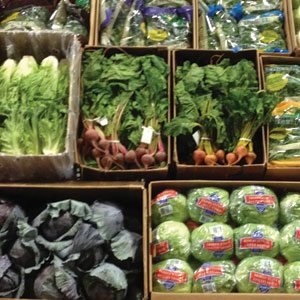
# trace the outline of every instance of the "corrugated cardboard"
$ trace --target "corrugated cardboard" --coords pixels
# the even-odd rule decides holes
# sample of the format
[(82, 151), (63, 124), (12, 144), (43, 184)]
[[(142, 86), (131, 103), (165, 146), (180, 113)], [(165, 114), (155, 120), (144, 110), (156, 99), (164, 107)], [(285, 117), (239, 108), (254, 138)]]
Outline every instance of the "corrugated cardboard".
[[(88, 167), (84, 165), (80, 162), (80, 157), (77, 150), (77, 162), (81, 165), (82, 171), (82, 178), (85, 180), (99, 180), (97, 179), (106, 180), (140, 180), (144, 179), (149, 181), (155, 179), (163, 179), (167, 178), (168, 172), (168, 168), (171, 163), (171, 140), (169, 136), (167, 139), (167, 151), (168, 157), (167, 166), (162, 168), (150, 169), (147, 170), (141, 169), (115, 170), (101, 171), (97, 168)], [(166, 48), (153, 48), (131, 47), (111, 47), (107, 48), (104, 48), (108, 57), (116, 53), (126, 53), (132, 55), (139, 56), (151, 54), (156, 55), (163, 58), (169, 66), (171, 65), (170, 60), (170, 51)], [(169, 107), (171, 107), (171, 74), (169, 74), (168, 81), (168, 91)], [(84, 51), (91, 51), (102, 48), (100, 47), (86, 47)], [(168, 114), (168, 120), (170, 120), (171, 109), (169, 109)], [(80, 122), (81, 125), (81, 119)]]
[[(272, 165), (268, 163), (269, 142), (269, 138), (268, 136), (269, 132), (269, 128), (267, 125), (266, 132), (266, 155), (265, 153), (267, 163), (266, 166), (266, 171), (265, 178), (269, 180), (300, 180), (300, 167), (277, 167)], [(262, 86), (265, 90), (266, 86), (264, 68), (265, 65), (270, 64), (295, 64), (300, 65), (300, 57), (282, 57), (270, 55), (262, 55), (260, 58), (261, 74), (262, 82)]]
[[(240, 186), (253, 185), (253, 184), (266, 186), (272, 189), (276, 192), (281, 191), (281, 192), (288, 191), (300, 192), (300, 182), (296, 182), (258, 181), (215, 181), (193, 180), (186, 181), (182, 180), (176, 180), (174, 181), (158, 181), (150, 183), (148, 189), (148, 200), (149, 222), (149, 251), (152, 239), (151, 212), (151, 200), (159, 193), (166, 189), (175, 189), (185, 194), (190, 189), (209, 186), (212, 187), (218, 187), (228, 189), (229, 191)], [(149, 253), (149, 282), (150, 300), (179, 300), (183, 299), (194, 300), (200, 299), (207, 300), (230, 300), (234, 299), (239, 300), (254, 300), (258, 299), (265, 300), (279, 300), (300, 299), (300, 295), (292, 294), (248, 294), (236, 293), (224, 294), (218, 293), (214, 294), (186, 293), (161, 293), (153, 292), (152, 281), (152, 258), (150, 250)]]
[[(265, 171), (265, 139), (263, 129), (256, 134), (254, 141), (255, 151), (258, 155), (257, 161), (252, 165), (248, 166), (247, 165), (243, 166), (238, 165), (234, 166), (221, 165), (213, 166), (208, 166), (204, 165), (198, 166), (183, 164), (180, 160), (177, 146), (179, 142), (177, 138), (173, 139), (173, 146), (174, 148), (173, 159), (176, 164), (176, 171), (178, 179), (188, 178), (189, 179), (205, 178), (210, 179), (219, 179), (238, 178), (240, 177), (249, 179), (252, 178), (262, 178)], [(176, 83), (175, 75), (177, 66), (182, 65), (184, 61), (188, 60), (201, 66), (203, 66), (217, 61), (221, 57), (230, 59), (232, 63), (236, 63), (242, 59), (246, 58), (254, 63), (257, 69), (258, 82), (260, 83), (260, 73), (257, 50), (244, 50), (237, 53), (230, 51), (202, 50), (175, 50), (173, 53), (173, 63), (172, 61), (173, 69), (173, 87), (175, 87)], [(173, 97), (173, 116), (176, 116), (175, 94)]]
[(38, 62), (49, 55), (54, 55), (61, 59), (66, 57), (69, 59), (70, 69), (69, 108), (65, 152), (55, 155), (25, 155), (15, 156), (3, 154), (0, 155), (0, 181), (48, 181), (69, 179), (73, 177), (73, 168), (75, 152), (75, 145), (79, 111), (80, 77), (80, 63), (81, 59), (80, 44), (74, 35), (66, 33), (63, 34), (51, 31), (43, 32), (17, 32), (13, 31), (5, 32), (0, 32), (0, 63), (2, 63), (6, 58), (21, 59), (23, 55), (33, 55)]
[[(6, 197), (9, 199), (13, 199), (23, 207), (29, 216), (34, 216), (46, 207), (46, 203), (69, 199), (74, 199), (89, 203), (91, 203), (95, 200), (109, 201), (118, 204), (122, 207), (130, 209), (138, 209), (140, 212), (140, 221), (142, 226), (143, 244), (144, 294), (144, 300), (148, 295), (148, 251), (147, 216), (147, 194), (143, 184), (136, 182), (70, 182), (50, 184), (11, 184), (9, 185), (0, 183), (0, 191), (1, 197)], [(27, 291), (25, 297), (33, 297), (27, 294), (32, 291)]]

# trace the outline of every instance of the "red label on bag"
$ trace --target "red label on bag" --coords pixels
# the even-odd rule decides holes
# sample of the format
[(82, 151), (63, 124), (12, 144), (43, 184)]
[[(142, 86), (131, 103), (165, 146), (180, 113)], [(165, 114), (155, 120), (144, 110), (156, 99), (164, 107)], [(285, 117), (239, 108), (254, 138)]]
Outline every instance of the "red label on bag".
[(228, 240), (215, 242), (204, 242), (203, 245), (203, 249), (210, 251), (221, 251), (228, 250), (233, 248), (233, 240), (232, 239)]
[(260, 273), (256, 272), (250, 272), (250, 282), (260, 285), (269, 286), (267, 287), (276, 288), (280, 288), (281, 284), (281, 280), (280, 277), (277, 277)]
[(178, 192), (174, 190), (168, 189), (170, 190), (166, 190), (157, 195), (153, 201), (152, 199), (152, 205), (157, 204), (162, 205), (167, 203), (168, 201), (168, 199), (175, 198), (178, 194)]
[(152, 254), (154, 257), (160, 255), (164, 254), (169, 252), (170, 248), (169, 250), (169, 245), (168, 241), (161, 241), (163, 242), (153, 244), (152, 247)]
[(300, 291), (300, 279), (296, 279), (298, 280), (294, 280), (294, 288), (296, 291)]
[(188, 275), (186, 273), (179, 271), (175, 271), (163, 269), (159, 269), (155, 271), (155, 276), (157, 280), (167, 281), (171, 281), (175, 283), (186, 283), (188, 279)]
[(197, 200), (197, 206), (202, 208), (213, 212), (218, 215), (222, 215), (226, 212), (226, 208), (220, 203), (210, 200), (210, 198), (208, 197), (202, 197)]
[(272, 195), (245, 195), (244, 197), (246, 205), (247, 204), (254, 205), (258, 204), (271, 205), (275, 205), (275, 197)]
[(245, 249), (252, 249), (267, 250), (271, 250), (273, 245), (273, 241), (269, 239), (260, 238), (244, 237), (246, 238), (241, 238), (239, 241), (239, 248), (244, 250)]
[(221, 276), (224, 274), (221, 266), (207, 266), (209, 267), (201, 268), (197, 271), (196, 271), (194, 275), (194, 279), (195, 281), (199, 280), (208, 276)]
[(300, 240), (300, 229), (296, 229), (295, 235), (296, 239), (296, 240)]

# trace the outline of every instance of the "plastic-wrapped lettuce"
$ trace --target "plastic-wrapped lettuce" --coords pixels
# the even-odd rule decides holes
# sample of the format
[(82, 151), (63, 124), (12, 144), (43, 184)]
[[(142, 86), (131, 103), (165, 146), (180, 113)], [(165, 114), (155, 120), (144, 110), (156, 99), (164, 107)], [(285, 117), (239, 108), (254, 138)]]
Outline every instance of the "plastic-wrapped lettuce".
[(190, 233), (188, 229), (185, 224), (179, 222), (173, 221), (166, 221), (158, 226), (153, 232), (152, 235), (153, 242), (152, 245), (152, 255), (158, 260), (164, 260), (174, 258), (181, 259), (186, 261), (190, 254)]
[(164, 261), (163, 261), (153, 265), (152, 275), (153, 279), (153, 292), (174, 293), (190, 293), (192, 288), (193, 271), (187, 262), (177, 259), (169, 259)]
[(279, 293), (283, 291), (282, 284), (283, 286), (283, 267), (280, 262), (272, 258), (264, 257), (252, 257), (243, 259), (237, 267), (235, 275), (237, 283), (237, 288), (239, 292), (244, 293)]
[(290, 263), (284, 266), (284, 274), (283, 272), (284, 278), (284, 287), (286, 292), (289, 293), (300, 293), (300, 262), (292, 262), (294, 263)]
[(210, 223), (207, 223), (199, 227), (192, 232), (191, 237), (191, 247), (193, 256), (200, 261), (205, 262), (210, 261), (223, 260), (230, 259), (233, 254), (234, 243), (233, 242), (233, 231), (230, 226), (221, 223), (214, 222)]
[(209, 262), (202, 264), (200, 268), (199, 268), (194, 272), (192, 292), (199, 293), (230, 293), (235, 287), (236, 280), (235, 277), (235, 266), (233, 262), (229, 261), (219, 261), (217, 262)]
[(238, 224), (243, 225), (249, 223), (272, 225), (278, 220), (279, 209), (277, 197), (274, 192), (270, 189), (262, 186), (250, 185), (248, 186), (244, 186), (234, 190), (230, 196), (230, 203), (229, 208), (230, 214), (233, 220)]
[(280, 234), (280, 251), (283, 256), (290, 262), (294, 262), (295, 261), (300, 260), (300, 221), (294, 221), (287, 225), (286, 225), (281, 229)]
[(220, 188), (212, 187), (206, 187), (194, 189), (188, 192), (187, 199), (189, 213), (192, 220), (199, 223), (214, 222), (227, 222), (228, 218), (229, 194), (226, 190)]
[(262, 256), (275, 257), (279, 252), (279, 242), (280, 236), (278, 230), (267, 225), (257, 224), (251, 224), (251, 223), (242, 226), (234, 230), (235, 248), (235, 254), (240, 260), (251, 256)]
[(280, 221), (282, 225), (284, 225), (296, 220), (300, 220), (300, 193), (288, 193), (280, 202)]
[(163, 222), (168, 221), (172, 221), (185, 222), (189, 217), (187, 206), (186, 197), (175, 190), (168, 189), (158, 194), (152, 201), (152, 222), (154, 226), (156, 226)]

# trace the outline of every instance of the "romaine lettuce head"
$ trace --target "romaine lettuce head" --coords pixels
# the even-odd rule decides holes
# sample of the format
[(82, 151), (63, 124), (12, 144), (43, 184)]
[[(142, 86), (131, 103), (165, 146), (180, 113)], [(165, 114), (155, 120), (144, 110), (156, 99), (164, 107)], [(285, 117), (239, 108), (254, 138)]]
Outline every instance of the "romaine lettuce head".
[(174, 190), (167, 189), (158, 194), (152, 202), (152, 220), (154, 227), (166, 221), (172, 221), (185, 222), (189, 217), (187, 206), (186, 197)]
[(300, 260), (300, 221), (293, 221), (293, 222), (283, 227), (280, 232), (280, 251), (283, 256), (290, 262), (294, 262), (295, 261)]
[(233, 240), (233, 231), (230, 226), (222, 223), (213, 222), (204, 224), (193, 231), (191, 235), (191, 247), (193, 256), (197, 259), (202, 262), (230, 259), (233, 254), (234, 245)]
[(274, 257), (278, 255), (279, 251), (279, 242), (280, 238), (279, 231), (276, 229), (267, 225), (249, 223), (238, 228), (234, 229), (235, 249), (235, 253), (237, 257), (241, 260), (247, 257), (256, 256), (263, 256)]
[(177, 259), (170, 259), (163, 261), (153, 265), (152, 275), (153, 281), (153, 292), (174, 293), (190, 293), (191, 291), (192, 285), (193, 271), (187, 262)]
[(253, 256), (255, 257), (244, 258), (237, 267), (235, 275), (237, 283), (237, 288), (239, 292), (244, 293), (279, 293), (283, 291), (283, 267), (281, 263), (276, 260), (272, 258), (265, 257), (261, 257)]
[(203, 264), (194, 272), (192, 292), (197, 293), (230, 293), (235, 287), (236, 280), (235, 279), (235, 266), (233, 262), (229, 261), (218, 261), (216, 262), (207, 262)]
[(285, 225), (291, 222), (296, 220), (300, 220), (300, 193), (289, 193), (281, 200), (280, 205), (280, 221), (282, 225)]
[(284, 287), (286, 292), (289, 293), (300, 293), (300, 262), (292, 262), (294, 263), (290, 263), (284, 266)]
[(189, 213), (192, 220), (199, 223), (216, 222), (221, 222), (226, 223), (228, 219), (229, 193), (225, 190), (220, 188), (212, 187), (206, 187), (194, 189), (188, 192), (187, 199)]
[(164, 260), (174, 258), (181, 259), (186, 261), (190, 254), (190, 233), (186, 225), (182, 223), (174, 221), (166, 221), (158, 226), (152, 233), (153, 243), (153, 256), (158, 260)]
[(250, 185), (241, 187), (235, 190), (231, 193), (230, 200), (229, 210), (233, 221), (240, 225), (243, 225), (249, 223), (272, 225), (277, 221), (279, 212), (278, 200), (274, 192), (268, 188), (261, 186)]

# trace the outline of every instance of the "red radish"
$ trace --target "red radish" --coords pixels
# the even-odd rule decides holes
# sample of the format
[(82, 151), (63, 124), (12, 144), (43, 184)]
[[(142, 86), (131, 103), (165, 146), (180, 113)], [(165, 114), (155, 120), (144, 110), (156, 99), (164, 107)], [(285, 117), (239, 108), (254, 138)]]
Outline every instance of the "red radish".
[(103, 156), (101, 160), (101, 164), (105, 170), (107, 170), (111, 169), (111, 168), (113, 164), (113, 160), (111, 156), (107, 155)]
[(215, 154), (209, 154), (211, 155), (206, 155), (204, 159), (204, 163), (207, 165), (216, 165), (217, 161), (217, 158)]
[(158, 151), (155, 155), (155, 159), (158, 163), (162, 163), (162, 162), (166, 161), (167, 157), (167, 155), (165, 151)]
[(247, 164), (248, 165), (254, 164), (252, 163), (256, 160), (257, 156), (254, 152), (247, 152), (249, 153), (245, 156), (245, 160)]
[(93, 148), (91, 152), (92, 154), (92, 155), (96, 161), (99, 168), (100, 169), (102, 169), (101, 163), (100, 162), (102, 154), (98, 149), (94, 148)]
[(99, 147), (103, 150), (105, 151), (109, 149), (110, 144), (108, 140), (106, 139), (100, 139), (100, 141), (98, 143)]
[(242, 145), (240, 147), (239, 145), (236, 149), (236, 151), (235, 151), (238, 157), (236, 163), (237, 163), (242, 159), (248, 154), (248, 151), (246, 147)]
[(217, 158), (217, 161), (222, 164), (225, 164), (225, 154), (224, 150), (219, 149), (219, 150), (216, 151), (215, 154)]
[(140, 160), (143, 155), (148, 153), (148, 150), (146, 148), (142, 147), (139, 146), (136, 150), (136, 155), (138, 160)]
[(206, 155), (205, 151), (202, 150), (198, 148), (199, 149), (196, 149), (193, 153), (193, 159), (195, 163), (195, 165), (199, 165), (203, 164), (204, 160), (206, 156)]
[(115, 161), (119, 164), (123, 165), (125, 161), (124, 154), (121, 153), (117, 153), (115, 157)]
[(120, 143), (118, 143), (118, 151), (125, 155), (128, 151), (124, 145)]
[(145, 168), (146, 169), (147, 169), (155, 164), (155, 160), (152, 155), (148, 154), (146, 154), (142, 156), (141, 160)]
[(125, 155), (125, 162), (129, 164), (133, 164), (135, 163), (140, 169), (141, 167), (141, 166), (137, 160), (136, 152), (133, 150), (129, 150)]
[(101, 151), (101, 150), (98, 146), (98, 142), (100, 138), (97, 132), (94, 128), (90, 127), (84, 132), (84, 134), (83, 138), (85, 142), (86, 142), (95, 148)]
[(228, 165), (232, 165), (236, 162), (237, 158), (236, 154), (232, 152), (228, 153), (226, 155), (226, 160), (228, 164)]

